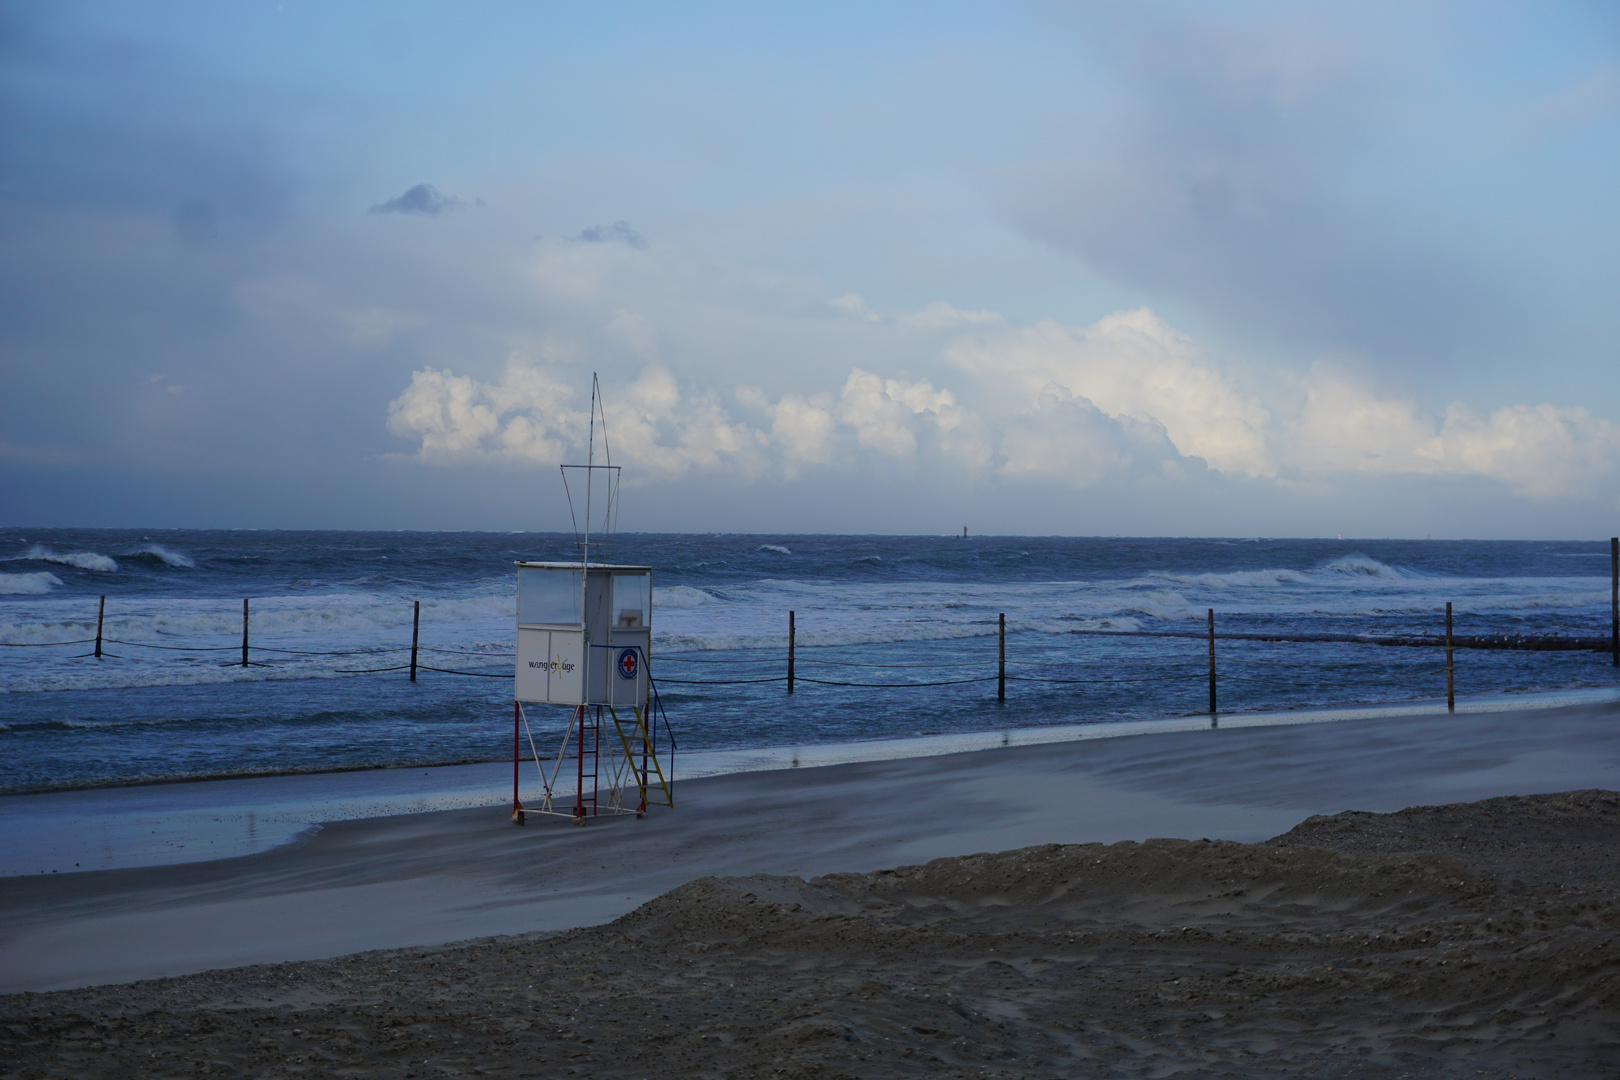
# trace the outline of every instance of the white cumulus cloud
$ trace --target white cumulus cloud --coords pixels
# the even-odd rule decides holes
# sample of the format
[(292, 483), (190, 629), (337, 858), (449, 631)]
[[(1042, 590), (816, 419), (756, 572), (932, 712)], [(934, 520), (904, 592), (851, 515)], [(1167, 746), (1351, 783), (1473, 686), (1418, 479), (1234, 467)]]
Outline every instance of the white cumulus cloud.
[[(550, 330), (510, 353), (501, 377), (490, 382), (431, 365), (418, 370), (389, 407), (388, 430), (414, 443), (413, 456), (431, 464), (555, 464), (581, 453), (587, 431), (588, 365), (605, 364), (606, 418), (615, 462), (632, 467), (628, 482), (724, 473), (744, 481), (770, 476), (792, 481), (815, 469), (901, 468), (907, 475), (1085, 488), (1111, 480), (1169, 476), (1191, 481), (1208, 472), (1284, 489), (1357, 477), (1481, 478), (1533, 499), (1573, 500), (1609, 497), (1620, 456), (1620, 426), (1577, 405), (1514, 404), (1483, 412), (1459, 399), (1432, 410), (1343, 364), (1320, 362), (1305, 370), (1251, 364), (1223, 354), (1144, 308), (1117, 312), (1088, 325), (1014, 325), (995, 313), (967, 311), (940, 303), (875, 321), (852, 294), (828, 303), (859, 317), (823, 341), (824, 360), (798, 338), (826, 322), (738, 315), (717, 298), (664, 307), (656, 322), (574, 279), (571, 297), (595, 297), (597, 314)], [(751, 375), (791, 376), (798, 386), (772, 389), (727, 378), (729, 366), (680, 360), (698, 350), (758, 351), (780, 341), (802, 350), (798, 362), (748, 365)], [(613, 255), (628, 265), (653, 256), (628, 248)], [(906, 374), (884, 372), (885, 354)]]

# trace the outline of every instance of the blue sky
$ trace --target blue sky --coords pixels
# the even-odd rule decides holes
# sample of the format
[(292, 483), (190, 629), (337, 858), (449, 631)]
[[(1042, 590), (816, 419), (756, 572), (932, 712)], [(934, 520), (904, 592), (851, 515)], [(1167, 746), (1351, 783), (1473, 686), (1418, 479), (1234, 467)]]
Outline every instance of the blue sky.
[(0, 6), (0, 485), (7, 524), (548, 528), (564, 524), (555, 464), (578, 457), (591, 371), (601, 374), (617, 461), (626, 467), (624, 527), (660, 530), (1111, 533), (1468, 536), (1609, 536), (1620, 518), (1616, 163), (1620, 142), (1620, 15), (1611, 4), (1331, 4), (819, 5), (786, 12), (751, 6), (244, 3)]

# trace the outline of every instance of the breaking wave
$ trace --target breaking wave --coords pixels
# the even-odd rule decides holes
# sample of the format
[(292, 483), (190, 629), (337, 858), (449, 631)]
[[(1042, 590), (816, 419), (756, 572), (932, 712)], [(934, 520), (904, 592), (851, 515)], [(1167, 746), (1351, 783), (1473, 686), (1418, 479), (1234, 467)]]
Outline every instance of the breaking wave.
[(792, 553), (789, 549), (783, 546), (774, 544), (763, 544), (756, 549), (761, 552), (767, 552), (785, 555), (791, 555)]
[(1165, 574), (1163, 578), (1180, 583), (1215, 588), (1269, 588), (1304, 585), (1319, 585), (1343, 578), (1365, 578), (1387, 581), (1408, 582), (1421, 576), (1361, 554), (1350, 554), (1330, 561), (1313, 570), (1299, 570), (1280, 568), (1185, 574)]
[(100, 572), (115, 572), (118, 568), (117, 562), (108, 556), (92, 552), (59, 553), (44, 545), (34, 544), (21, 555), (12, 557), (11, 561), (33, 561), (46, 562)]
[(0, 595), (42, 595), (49, 592), (51, 588), (63, 584), (62, 580), (51, 572), (42, 572), (16, 574), (0, 573)]
[(195, 568), (195, 561), (190, 557), (159, 544), (153, 543), (127, 554), (125, 558), (159, 562), (173, 568)]
[(693, 587), (681, 585), (677, 586), (654, 588), (654, 603), (658, 608), (679, 609), (689, 609), (713, 603), (717, 598), (709, 592)]
[(1387, 565), (1374, 558), (1359, 554), (1350, 554), (1331, 561), (1323, 566), (1323, 570), (1346, 575), (1356, 575), (1387, 580), (1405, 580), (1415, 576), (1411, 572)]

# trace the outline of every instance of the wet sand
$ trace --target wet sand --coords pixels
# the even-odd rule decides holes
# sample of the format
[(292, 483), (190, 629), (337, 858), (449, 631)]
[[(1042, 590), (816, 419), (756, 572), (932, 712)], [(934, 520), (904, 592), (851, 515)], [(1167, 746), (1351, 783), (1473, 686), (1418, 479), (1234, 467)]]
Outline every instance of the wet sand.
[(1042, 846), (862, 874), (702, 878), (666, 893), (606, 926), (222, 971), (129, 985), (0, 998), (6, 1077), (168, 1075), (728, 1077), (1612, 1077), (1620, 1047), (1620, 794), (1590, 791), (1311, 819), (1262, 845), (1196, 839)]
[(267, 854), (181, 865), (0, 879), (0, 990), (122, 985), (0, 998), (5, 1076), (234, 1072), (423, 1076), (472, 1072), (556, 1075), (1174, 1075), (1597, 1075), (1592, 1062), (1620, 1060), (1609, 953), (1616, 928), (1617, 798), (1603, 792), (1377, 816), (1363, 812), (1582, 788), (1620, 789), (1620, 707), (1606, 705), (1514, 713), (1198, 731), (714, 777), (683, 785), (676, 809), (577, 828), (553, 819), (514, 829), (500, 806), (339, 822)]
[(878, 868), (1039, 844), (1173, 837), (1257, 841), (1284, 832), (1308, 816), (1584, 788), (1620, 789), (1620, 704), (1448, 718), (1431, 716), (1298, 726), (1190, 731), (919, 758), (717, 776), (680, 785), (675, 809), (576, 828), (552, 818), (514, 829), (498, 806), (335, 822), (299, 842), (249, 857), (126, 870), (0, 878), (0, 992), (50, 989), (182, 974), (225, 966), (329, 957), (359, 951), (605, 923), (694, 878), (764, 873), (805, 876)]

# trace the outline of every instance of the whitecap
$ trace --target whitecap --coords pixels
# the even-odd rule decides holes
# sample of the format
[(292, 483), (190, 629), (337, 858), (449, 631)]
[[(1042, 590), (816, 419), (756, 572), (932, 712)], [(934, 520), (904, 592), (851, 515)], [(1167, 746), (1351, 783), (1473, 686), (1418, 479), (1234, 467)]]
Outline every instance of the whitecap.
[(1167, 574), (1162, 576), (1169, 580), (1184, 584), (1192, 584), (1215, 588), (1238, 587), (1275, 587), (1287, 584), (1306, 584), (1310, 580), (1303, 574), (1294, 570), (1278, 568), (1273, 569), (1232, 571), (1223, 573), (1212, 572), (1192, 574)]
[(195, 562), (191, 557), (156, 543), (151, 543), (129, 554), (125, 557), (136, 558), (149, 557), (175, 568), (195, 568)]
[(118, 563), (110, 557), (98, 553), (86, 552), (58, 553), (46, 546), (35, 544), (20, 556), (14, 557), (12, 561), (42, 561), (75, 567), (81, 569), (102, 572), (112, 572), (118, 569)]
[(9, 595), (41, 595), (47, 593), (52, 587), (63, 585), (61, 579), (49, 572), (42, 572), (15, 574), (0, 573), (0, 594)]
[(763, 544), (756, 549), (761, 552), (767, 552), (785, 555), (792, 555), (791, 551), (784, 546), (773, 544)]
[(692, 608), (712, 603), (716, 598), (710, 593), (698, 588), (683, 585), (667, 587), (654, 587), (654, 602), (657, 607), (677, 609)]
[(1407, 572), (1383, 563), (1376, 559), (1357, 553), (1344, 556), (1324, 564), (1323, 570), (1349, 575), (1359, 575), (1390, 580), (1401, 580), (1410, 576)]

